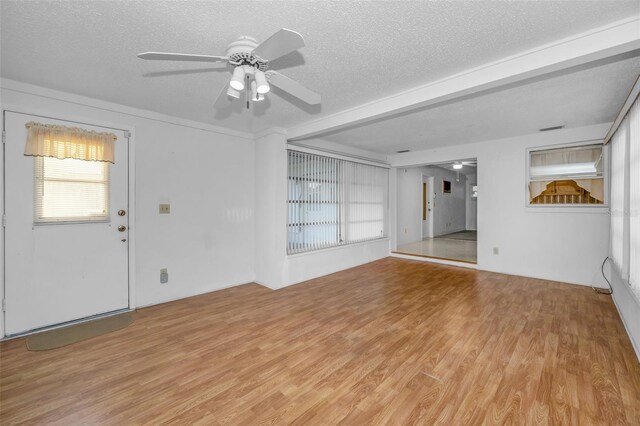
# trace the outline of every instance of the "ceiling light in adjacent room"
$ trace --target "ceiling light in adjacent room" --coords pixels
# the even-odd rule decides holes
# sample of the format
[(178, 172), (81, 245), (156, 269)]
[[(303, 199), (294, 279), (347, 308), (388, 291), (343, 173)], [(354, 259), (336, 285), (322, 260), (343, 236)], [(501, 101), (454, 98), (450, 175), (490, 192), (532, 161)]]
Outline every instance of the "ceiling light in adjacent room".
[(458, 169), (462, 169), (463, 166), (462, 163), (459, 163), (457, 162), (453, 164), (453, 169), (460, 170)]

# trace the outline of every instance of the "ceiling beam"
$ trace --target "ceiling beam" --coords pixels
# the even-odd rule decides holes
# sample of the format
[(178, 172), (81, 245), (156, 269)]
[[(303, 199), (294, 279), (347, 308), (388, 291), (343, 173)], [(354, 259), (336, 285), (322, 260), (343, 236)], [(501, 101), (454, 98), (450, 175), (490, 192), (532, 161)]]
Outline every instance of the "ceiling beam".
[(297, 125), (287, 129), (288, 140), (299, 140), (317, 136), (414, 110), (431, 106), (443, 102), (535, 78), (634, 51), (640, 49), (640, 16), (635, 16), (624, 20), (533, 49), (423, 85), (333, 114)]

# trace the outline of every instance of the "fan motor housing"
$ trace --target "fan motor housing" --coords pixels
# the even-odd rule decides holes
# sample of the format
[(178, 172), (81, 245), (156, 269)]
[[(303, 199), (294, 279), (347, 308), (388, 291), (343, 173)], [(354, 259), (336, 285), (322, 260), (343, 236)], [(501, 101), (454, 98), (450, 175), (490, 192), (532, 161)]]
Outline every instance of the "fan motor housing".
[(247, 65), (257, 70), (266, 71), (268, 67), (268, 62), (263, 60), (252, 54), (253, 50), (258, 46), (257, 40), (248, 36), (242, 36), (229, 45), (226, 51), (226, 55), (229, 59), (229, 64), (234, 67), (243, 65)]

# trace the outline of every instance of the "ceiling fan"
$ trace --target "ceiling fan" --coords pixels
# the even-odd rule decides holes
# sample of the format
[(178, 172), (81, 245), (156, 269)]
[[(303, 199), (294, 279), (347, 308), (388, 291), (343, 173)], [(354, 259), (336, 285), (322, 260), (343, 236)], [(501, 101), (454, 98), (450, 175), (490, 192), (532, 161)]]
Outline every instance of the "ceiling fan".
[(228, 99), (239, 99), (244, 93), (248, 110), (251, 101), (256, 102), (262, 101), (272, 85), (312, 106), (321, 103), (321, 96), (282, 74), (269, 69), (269, 62), (302, 48), (305, 44), (301, 35), (293, 30), (281, 29), (263, 42), (258, 44), (256, 39), (246, 36), (242, 36), (228, 46), (225, 56), (218, 56), (157, 52), (148, 52), (137, 54), (139, 58), (147, 60), (189, 61), (196, 62), (226, 62), (229, 66), (232, 76), (228, 86), (221, 91), (216, 104), (224, 97)]

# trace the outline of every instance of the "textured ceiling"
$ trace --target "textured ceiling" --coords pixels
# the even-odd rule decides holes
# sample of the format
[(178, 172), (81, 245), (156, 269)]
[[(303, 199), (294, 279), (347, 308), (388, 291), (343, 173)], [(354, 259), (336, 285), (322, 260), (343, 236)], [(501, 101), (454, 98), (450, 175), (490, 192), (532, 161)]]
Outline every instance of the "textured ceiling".
[[(546, 43), (639, 13), (639, 1), (449, 2), (402, 1), (337, 2), (317, 1), (251, 1), (121, 1), (3, 1), (1, 5), (1, 76), (11, 79), (239, 130), (259, 131), (272, 126), (288, 127), (406, 89)], [(213, 102), (230, 77), (222, 65), (144, 61), (135, 58), (137, 53), (145, 51), (163, 51), (223, 55), (227, 45), (240, 35), (249, 35), (262, 40), (283, 26), (303, 33), (307, 44), (300, 52), (275, 61), (271, 65), (324, 96), (322, 107), (309, 107), (275, 90), (260, 107), (252, 111), (238, 109), (222, 113), (213, 111)]]
[(321, 137), (325, 140), (386, 154), (408, 149), (413, 151), (438, 147), (470, 143), (534, 133), (543, 128), (564, 124), (568, 128), (610, 122), (614, 120), (640, 71), (640, 56), (636, 56), (580, 70), (477, 96), (358, 127)]

